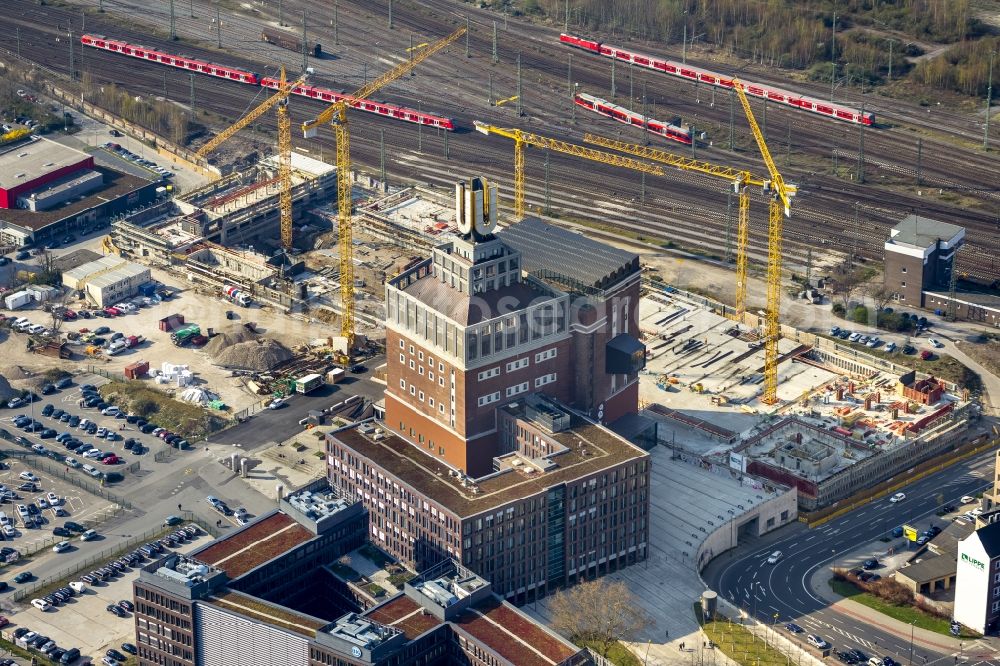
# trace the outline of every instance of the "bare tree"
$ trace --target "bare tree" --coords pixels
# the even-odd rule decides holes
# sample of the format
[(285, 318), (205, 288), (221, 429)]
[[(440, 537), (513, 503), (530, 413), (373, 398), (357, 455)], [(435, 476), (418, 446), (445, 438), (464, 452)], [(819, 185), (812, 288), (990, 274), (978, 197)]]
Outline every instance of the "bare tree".
[(623, 582), (600, 579), (581, 583), (556, 595), (551, 602), (553, 626), (574, 640), (591, 642), (603, 657), (607, 657), (609, 651), (616, 642), (634, 637), (654, 621), (638, 604), (638, 600)]
[(852, 298), (856, 295), (862, 286), (862, 279), (858, 270), (851, 272), (847, 272), (833, 277), (832, 295), (842, 306), (845, 311), (848, 309)]
[(879, 319), (879, 315), (884, 308), (893, 300), (895, 293), (885, 286), (884, 281), (869, 282), (865, 287), (866, 294), (873, 300), (875, 311), (875, 326), (878, 327)]

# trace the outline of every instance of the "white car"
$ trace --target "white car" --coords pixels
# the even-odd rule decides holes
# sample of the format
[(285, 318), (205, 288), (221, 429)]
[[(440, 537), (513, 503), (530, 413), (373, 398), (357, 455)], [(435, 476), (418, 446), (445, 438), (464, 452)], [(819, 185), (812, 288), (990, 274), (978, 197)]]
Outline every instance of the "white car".
[(933, 347), (938, 348), (943, 348), (944, 346), (945, 345), (938, 340), (934, 338), (928, 338), (928, 341)]
[(893, 495), (890, 499), (890, 503), (897, 503), (904, 500), (906, 497), (905, 493), (900, 492)]
[(79, 594), (81, 594), (86, 591), (87, 587), (86, 583), (82, 581), (72, 581), (67, 585), (73, 590)]
[(61, 553), (65, 551), (70, 549), (70, 543), (67, 541), (61, 541), (53, 546), (52, 551), (56, 553)]
[(72, 468), (78, 468), (82, 465), (74, 457), (67, 456), (64, 461), (66, 465)]
[(30, 471), (24, 471), (19, 474), (19, 478), (25, 481), (33, 482), (37, 482), (38, 478)]
[(102, 410), (102, 414), (106, 416), (116, 416), (120, 411), (118, 407), (114, 406), (110, 406)]
[(97, 537), (99, 535), (95, 530), (91, 529), (87, 530), (81, 534), (80, 539), (83, 541), (89, 541)]
[(103, 453), (99, 449), (93, 448), (83, 453), (83, 457), (91, 459), (94, 459), (100, 456)]
[(895, 342), (890, 342), (885, 346), (884, 351), (890, 353), (891, 353), (895, 351), (897, 346)]
[(46, 494), (46, 498), (51, 507), (55, 507), (61, 503), (60, 497), (51, 491)]
[(964, 504), (972, 503), (977, 501), (975, 497), (966, 495), (966, 496), (961, 497), (960, 501), (963, 505)]
[(37, 506), (41, 509), (49, 508), (49, 503), (45, 497), (37, 497), (36, 502)]
[(286, 404), (286, 400), (283, 398), (276, 398), (272, 400), (268, 406), (268, 408), (273, 410), (278, 409), (282, 407)]
[(12, 525), (8, 524), (4, 524), (0, 529), (2, 532), (5, 538), (15, 538), (17, 535), (16, 529)]
[(810, 634), (806, 637), (808, 642), (815, 647), (821, 649), (825, 649), (829, 647), (829, 644), (823, 639), (817, 635)]
[(22, 504), (17, 504), (17, 510), (18, 514), (23, 518), (21, 519), (27, 519), (29, 513), (26, 505)]
[(773, 565), (780, 561), (783, 555), (781, 551), (773, 551), (767, 559), (767, 563)]
[(41, 611), (47, 611), (52, 606), (48, 602), (42, 599), (33, 599), (31, 602), (32, 606)]

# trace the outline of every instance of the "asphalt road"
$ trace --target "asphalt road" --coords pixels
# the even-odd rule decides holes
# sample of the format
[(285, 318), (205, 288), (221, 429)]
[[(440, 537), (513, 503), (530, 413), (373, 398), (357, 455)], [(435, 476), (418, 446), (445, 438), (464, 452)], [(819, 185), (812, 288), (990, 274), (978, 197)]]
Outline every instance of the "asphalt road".
[(336, 385), (326, 385), (307, 395), (292, 395), (285, 406), (276, 410), (264, 410), (243, 423), (211, 436), (208, 441), (212, 444), (227, 444), (239, 446), (245, 451), (252, 451), (265, 446), (286, 440), (303, 429), (298, 423), (313, 410), (321, 410), (356, 395), (369, 402), (381, 400), (385, 386), (369, 379), (369, 373), (384, 362), (384, 355), (365, 361), (366, 373), (348, 375)]
[[(891, 655), (902, 661), (909, 657), (910, 645), (909, 636), (897, 635), (871, 626), (828, 607), (828, 603), (809, 589), (809, 580), (817, 571), (832, 566), (856, 566), (869, 550), (874, 554), (877, 545), (883, 549), (887, 546), (878, 539), (894, 527), (905, 523), (925, 526), (931, 518), (943, 528), (943, 521), (934, 515), (942, 504), (955, 504), (962, 495), (978, 493), (988, 486), (987, 480), (992, 474), (993, 452), (959, 463), (904, 488), (906, 499), (895, 505), (884, 497), (811, 531), (799, 522), (762, 538), (749, 540), (731, 553), (715, 559), (702, 573), (708, 586), (762, 621), (779, 623), (796, 622), (808, 632), (821, 635), (837, 649), (858, 648), (870, 655)], [(919, 648), (914, 651), (914, 664), (952, 663), (953, 656)], [(766, 563), (767, 556), (776, 549), (784, 552), (784, 558), (773, 566)]]

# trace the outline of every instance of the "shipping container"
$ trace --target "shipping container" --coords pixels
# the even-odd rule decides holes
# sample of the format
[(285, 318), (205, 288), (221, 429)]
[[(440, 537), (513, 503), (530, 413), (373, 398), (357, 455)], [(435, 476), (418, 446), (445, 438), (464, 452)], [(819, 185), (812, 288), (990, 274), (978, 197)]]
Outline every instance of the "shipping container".
[(324, 381), (322, 375), (316, 374), (310, 374), (295, 380), (295, 390), (297, 393), (304, 394), (308, 393), (323, 385)]
[(149, 361), (140, 361), (127, 365), (124, 369), (124, 373), (127, 378), (133, 380), (138, 379), (146, 375), (149, 369)]
[[(297, 53), (302, 53), (302, 40), (299, 38), (290, 34), (265, 28), (262, 30), (261, 37), (262, 41), (273, 44)], [(308, 46), (308, 54), (316, 58), (321, 57), (322, 53), (321, 44), (317, 43)]]
[(168, 332), (183, 326), (185, 322), (183, 314), (173, 314), (169, 316), (159, 320), (159, 331)]

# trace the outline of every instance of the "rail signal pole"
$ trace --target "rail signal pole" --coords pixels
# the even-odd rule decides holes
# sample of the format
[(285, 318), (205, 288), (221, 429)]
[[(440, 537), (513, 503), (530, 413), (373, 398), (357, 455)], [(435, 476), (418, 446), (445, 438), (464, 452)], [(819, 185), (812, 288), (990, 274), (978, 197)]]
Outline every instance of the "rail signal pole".
[(521, 65), (521, 55), (518, 51), (517, 58), (517, 95), (516, 106), (517, 116), (520, 117), (523, 115), (522, 102), (522, 88)]
[(169, 36), (172, 41), (177, 39), (175, 21), (175, 13), (174, 0), (170, 0), (169, 6), (170, 20), (170, 34)]
[(493, 64), (497, 64), (499, 61), (498, 55), (497, 38), (497, 25), (496, 21), (493, 21), (492, 48), (492, 60)]
[(339, 3), (335, 1), (334, 6), (333, 26), (334, 38), (334, 44), (339, 46), (339, 18), (338, 13), (339, 7)]
[(217, 32), (217, 47), (221, 49), (222, 48), (221, 31), (221, 12), (219, 7), (217, 6), (216, 26)]
[(70, 74), (71, 78), (75, 79), (75, 62), (73, 44), (73, 32), (71, 28), (69, 30), (69, 64)]
[(190, 81), (190, 115), (193, 120), (195, 113), (195, 78), (194, 73), (189, 73)]
[[(858, 165), (858, 182), (862, 184), (865, 182), (864, 146), (864, 130), (865, 126), (862, 122), (859, 126), (859, 142)], [(861, 111), (862, 118), (864, 116), (865, 110), (865, 106), (862, 102)]]
[(986, 109), (986, 114), (983, 146), (985, 150), (989, 150), (989, 137), (990, 115), (992, 96), (993, 64), (994, 62), (995, 52), (990, 53), (990, 61), (987, 92)]
[(308, 49), (307, 42), (306, 17), (305, 11), (303, 11), (302, 16), (302, 72), (305, 72), (307, 68), (307, 53)]
[(388, 28), (393, 30), (393, 11), (392, 13), (393, 4), (392, 0), (388, 0)]
[(616, 94), (615, 71), (615, 64), (616, 60), (612, 59), (611, 64), (611, 84), (610, 88), (611, 100), (614, 101)]
[(470, 20), (468, 14), (466, 17), (465, 50), (465, 54), (466, 58), (470, 58), (470, 39), (469, 35), (470, 31)]

